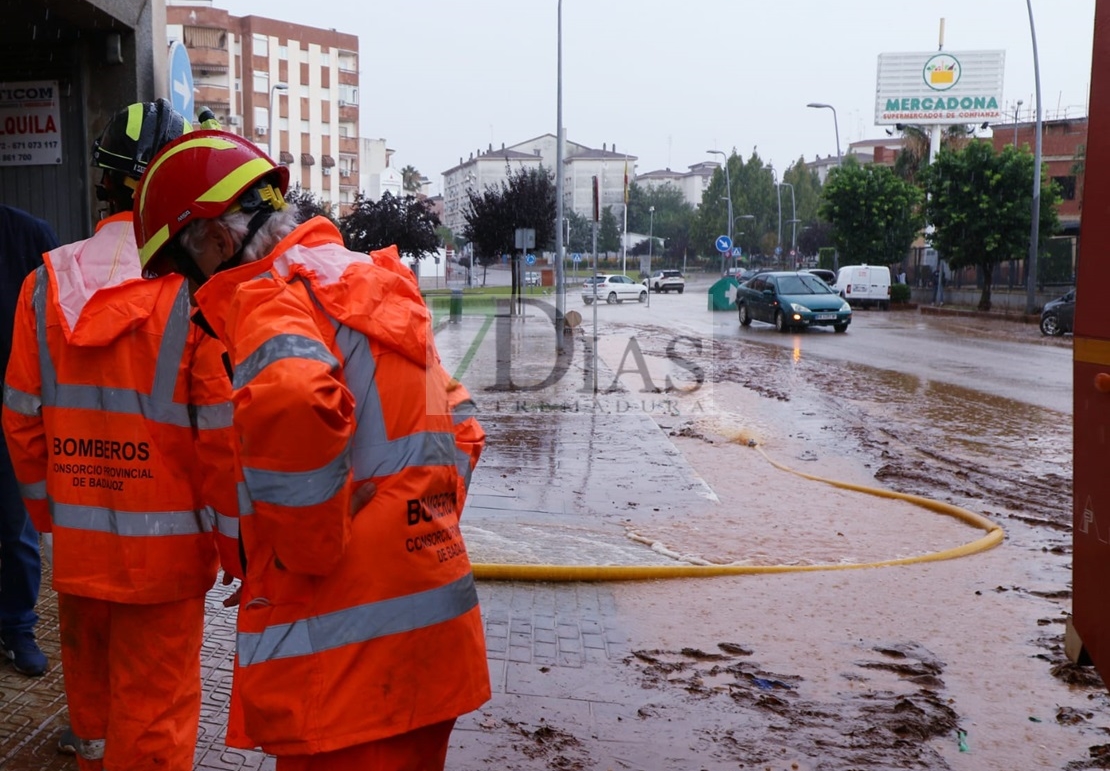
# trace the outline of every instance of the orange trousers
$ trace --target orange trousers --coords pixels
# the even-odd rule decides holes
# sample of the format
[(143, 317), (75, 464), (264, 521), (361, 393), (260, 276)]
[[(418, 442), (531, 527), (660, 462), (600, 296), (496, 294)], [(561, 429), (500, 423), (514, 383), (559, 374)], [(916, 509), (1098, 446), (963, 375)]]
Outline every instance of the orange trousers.
[(396, 736), (335, 751), (311, 755), (277, 756), (275, 771), (443, 771), (447, 754), (449, 738), (456, 720), (452, 719)]
[(201, 702), (200, 655), (204, 621), (204, 597), (153, 605), (124, 604), (59, 593), (58, 598), (62, 666), (72, 731), (82, 740), (96, 742), (103, 747), (103, 759), (90, 759), (78, 754), (78, 768), (83, 771), (192, 771)]

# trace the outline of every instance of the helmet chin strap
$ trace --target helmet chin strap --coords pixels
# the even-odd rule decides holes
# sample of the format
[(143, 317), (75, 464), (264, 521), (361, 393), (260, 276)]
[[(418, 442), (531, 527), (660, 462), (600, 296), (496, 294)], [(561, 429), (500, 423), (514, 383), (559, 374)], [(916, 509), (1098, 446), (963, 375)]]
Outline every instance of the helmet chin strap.
[(242, 263), (245, 250), (253, 238), (269, 218), (275, 213), (274, 209), (267, 207), (255, 211), (248, 224), (247, 230), (239, 248), (230, 258), (219, 265), (214, 272), (219, 272), (237, 267)]

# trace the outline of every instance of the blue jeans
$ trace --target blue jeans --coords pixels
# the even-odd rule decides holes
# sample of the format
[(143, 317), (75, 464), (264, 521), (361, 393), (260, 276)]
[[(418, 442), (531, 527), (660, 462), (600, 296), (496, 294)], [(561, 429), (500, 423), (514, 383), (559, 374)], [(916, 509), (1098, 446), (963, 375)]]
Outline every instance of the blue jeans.
[(6, 445), (0, 439), (0, 633), (32, 631), (38, 620), (34, 609), (38, 598), (41, 579), (41, 563), (38, 534), (32, 523), (23, 503)]

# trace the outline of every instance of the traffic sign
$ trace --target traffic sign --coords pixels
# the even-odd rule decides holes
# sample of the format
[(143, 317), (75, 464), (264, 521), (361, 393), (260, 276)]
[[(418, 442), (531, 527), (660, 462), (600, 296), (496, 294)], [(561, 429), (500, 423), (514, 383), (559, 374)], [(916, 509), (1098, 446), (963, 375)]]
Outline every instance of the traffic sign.
[(581, 262), (582, 256), (580, 253), (574, 253), (572, 257), (572, 259), (573, 263), (577, 264)]
[(741, 247), (733, 247), (731, 254), (732, 257), (742, 257), (742, 251)]
[(791, 257), (794, 257), (796, 254), (795, 250), (793, 248), (789, 253)]
[(776, 246), (775, 251), (775, 255), (777, 256), (781, 256), (782, 252), (782, 248), (780, 246)]
[(191, 65), (188, 52), (185, 46), (179, 41), (174, 41), (170, 43), (169, 56), (169, 85), (170, 101), (174, 109), (191, 122), (194, 118), (194, 85)]
[(732, 247), (732, 242), (729, 236), (725, 235), (721, 235), (716, 239), (716, 243), (715, 245), (717, 250), (722, 253), (728, 253)]
[(528, 265), (534, 265), (536, 261), (536, 258), (534, 254), (527, 254), (525, 260)]

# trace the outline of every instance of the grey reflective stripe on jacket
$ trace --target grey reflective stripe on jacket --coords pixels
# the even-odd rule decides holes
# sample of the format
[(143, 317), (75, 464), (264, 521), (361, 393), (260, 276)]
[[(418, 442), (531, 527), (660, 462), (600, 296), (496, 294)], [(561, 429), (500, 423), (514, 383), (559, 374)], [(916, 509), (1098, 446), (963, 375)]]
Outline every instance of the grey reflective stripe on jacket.
[[(37, 269), (32, 304), (35, 312), (42, 399), (5, 388), (5, 403), (25, 415), (38, 416), (43, 408), (82, 409), (129, 415), (140, 415), (158, 423), (187, 428), (193, 426), (189, 406), (173, 401), (179, 368), (188, 342), (189, 324), (189, 298), (187, 284), (182, 284), (163, 332), (150, 394), (124, 388), (58, 383), (57, 373), (47, 341), (47, 305), (48, 273), (45, 265)], [(127, 536), (180, 536), (212, 531), (214, 523), (211, 516), (202, 511), (126, 512), (104, 507), (59, 504), (48, 495), (45, 482), (21, 486), (28, 499), (47, 499), (52, 520), (56, 526)]]
[[(355, 402), (355, 432), (350, 444), (334, 458), (320, 468), (298, 472), (280, 472), (243, 465), (243, 472), (251, 501), (287, 506), (311, 506), (330, 500), (342, 487), (353, 464), (354, 478), (360, 480), (394, 474), (412, 466), (449, 465), (457, 468), (453, 433), (419, 432), (390, 440), (387, 435), (376, 379), (376, 365), (366, 336), (332, 319), (336, 334), (336, 343), (343, 356), (342, 368), (347, 385), (352, 391)], [(322, 362), (338, 370), (340, 363), (322, 342), (297, 335), (279, 334), (267, 341), (234, 369), (234, 388), (246, 387), (267, 365), (286, 358), (299, 358)]]
[(107, 533), (125, 537), (170, 536), (191, 535), (212, 530), (212, 522), (203, 512), (191, 511), (147, 512), (126, 512), (102, 507), (65, 504), (51, 502), (51, 514), (54, 525), (71, 529)]
[(48, 281), (45, 265), (38, 270), (33, 300), (36, 317), (42, 392), (42, 404), (46, 406), (104, 411), (131, 415), (141, 415), (157, 422), (179, 427), (192, 426), (188, 405), (174, 402), (173, 398), (179, 366), (187, 344), (189, 325), (189, 300), (187, 286), (183, 284), (177, 295), (163, 335), (150, 395), (131, 389), (85, 385), (59, 384), (46, 338), (46, 292)]
[(451, 583), (426, 591), (357, 606), (284, 624), (273, 625), (258, 633), (239, 633), (237, 649), (240, 667), (245, 667), (277, 660), (314, 654), (348, 645), (364, 643), (383, 637), (429, 627), (456, 619), (478, 606), (478, 598), (473, 574), (469, 573)]

